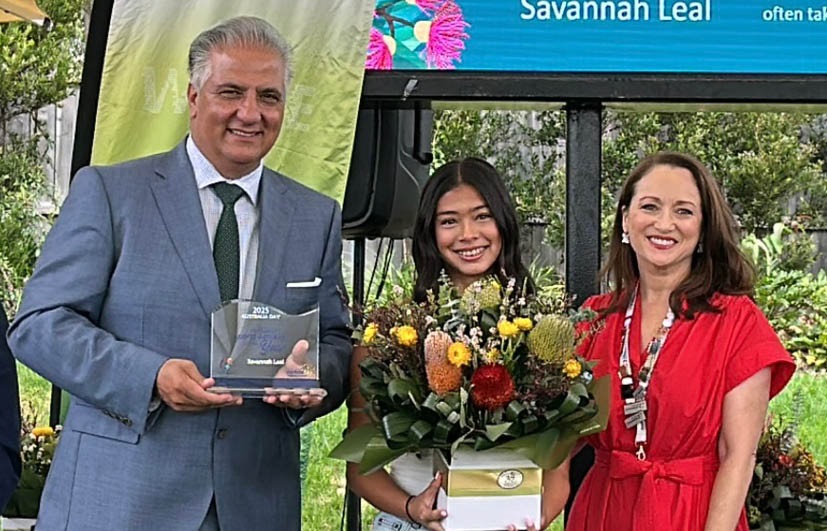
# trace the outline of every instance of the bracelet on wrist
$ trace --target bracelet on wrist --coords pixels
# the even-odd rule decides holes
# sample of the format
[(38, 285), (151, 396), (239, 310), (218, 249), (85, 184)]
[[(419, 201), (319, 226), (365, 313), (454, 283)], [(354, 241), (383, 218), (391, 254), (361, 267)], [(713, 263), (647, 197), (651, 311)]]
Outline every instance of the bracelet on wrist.
[(414, 495), (409, 495), (409, 496), (406, 501), (405, 506), (405, 512), (409, 521), (413, 523), (418, 523), (414, 518), (409, 511), (409, 506), (411, 502), (415, 497)]

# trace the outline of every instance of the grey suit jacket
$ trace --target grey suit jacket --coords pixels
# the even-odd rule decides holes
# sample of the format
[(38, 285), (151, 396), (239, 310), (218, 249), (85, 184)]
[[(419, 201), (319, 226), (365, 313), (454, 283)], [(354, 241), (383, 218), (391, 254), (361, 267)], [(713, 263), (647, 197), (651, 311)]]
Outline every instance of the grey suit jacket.
[[(282, 410), (251, 399), (242, 406), (199, 413), (179, 413), (163, 406), (147, 415), (157, 370), (170, 357), (192, 359), (204, 375), (209, 374), (210, 313), (220, 305), (217, 277), (192, 170), (183, 143), (170, 152), (110, 167), (89, 167), (79, 171), (24, 293), (21, 308), (8, 334), (14, 354), (23, 362), (74, 396), (42, 501), (37, 530), (197, 530), (214, 495), (222, 530), (300, 529), (299, 442), (297, 422)], [(318, 299), (320, 307), (320, 368), (322, 383), (329, 393), (322, 407), (306, 413), (301, 423), (336, 408), (345, 397), (350, 346), (348, 317), (341, 276), (340, 210), (334, 201), (266, 168), (260, 188), (260, 245), (254, 298), (291, 312), (303, 311)], [(316, 276), (323, 280), (317, 288), (287, 289), (285, 283), (311, 280)]]

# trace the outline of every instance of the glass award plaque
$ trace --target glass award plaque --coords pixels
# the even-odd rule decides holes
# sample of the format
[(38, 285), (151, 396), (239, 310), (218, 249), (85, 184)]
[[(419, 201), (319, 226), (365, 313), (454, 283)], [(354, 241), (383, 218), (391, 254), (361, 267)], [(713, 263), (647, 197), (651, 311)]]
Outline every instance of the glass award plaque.
[(211, 392), (227, 392), (247, 397), (259, 397), (269, 394), (295, 393), (300, 394), (324, 394), (324, 390), (320, 388), (318, 369), (319, 347), (319, 310), (317, 306), (302, 314), (294, 315), (286, 313), (273, 306), (255, 301), (235, 300), (224, 304), (211, 314), (211, 376), (216, 382)]

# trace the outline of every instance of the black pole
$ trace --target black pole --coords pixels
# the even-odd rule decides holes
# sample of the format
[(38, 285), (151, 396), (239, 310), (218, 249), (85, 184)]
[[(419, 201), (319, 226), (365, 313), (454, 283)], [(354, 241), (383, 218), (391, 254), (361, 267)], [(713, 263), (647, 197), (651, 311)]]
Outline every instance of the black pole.
[[(70, 175), (70, 181), (79, 169), (90, 163), (102, 73), (114, 0), (94, 0), (91, 12), (80, 89)], [(52, 426), (59, 424), (61, 415), (62, 389), (52, 384), (49, 420)]]
[[(601, 218), (601, 173), (602, 105), (598, 102), (567, 105), (567, 139), (566, 162), (567, 185), (566, 192), (566, 248), (565, 269), (567, 291), (575, 296), (575, 304), (579, 306), (589, 296), (599, 291), (598, 274), (600, 266), (601, 242), (600, 232)], [(586, 447), (572, 459), (570, 473), (571, 494), (566, 505), (566, 516), (569, 512), (576, 492), (595, 459), (592, 447)]]
[[(365, 251), (366, 247), (365, 238), (355, 238), (352, 261), (353, 297), (354, 302), (357, 308), (362, 307), (365, 299), (364, 287), (365, 275)], [(345, 499), (346, 531), (361, 531), (361, 498), (348, 488), (346, 488), (345, 495)], [(359, 325), (362, 317), (356, 313), (353, 317), (354, 325)]]
[(567, 105), (567, 139), (566, 162), (567, 183), (566, 194), (566, 246), (565, 273), (568, 292), (575, 296), (575, 304), (582, 304), (588, 296), (597, 293), (601, 246), (600, 235), (601, 211), (601, 162), (602, 106), (599, 102), (585, 104)]
[(103, 68), (114, 0), (94, 0), (90, 18), (90, 22), (81, 81), (72, 158), (71, 171), (72, 176), (81, 168), (90, 163)]

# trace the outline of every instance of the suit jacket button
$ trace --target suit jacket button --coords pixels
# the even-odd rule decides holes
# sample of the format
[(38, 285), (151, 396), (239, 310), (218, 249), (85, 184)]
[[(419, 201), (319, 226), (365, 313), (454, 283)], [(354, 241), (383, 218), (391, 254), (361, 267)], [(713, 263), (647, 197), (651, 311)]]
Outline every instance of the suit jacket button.
[(130, 418), (124, 418), (123, 421), (124, 425), (128, 426), (126, 427), (131, 427), (133, 423)]
[(217, 430), (216, 436), (218, 439), (222, 439), (226, 438), (228, 429), (221, 429)]

